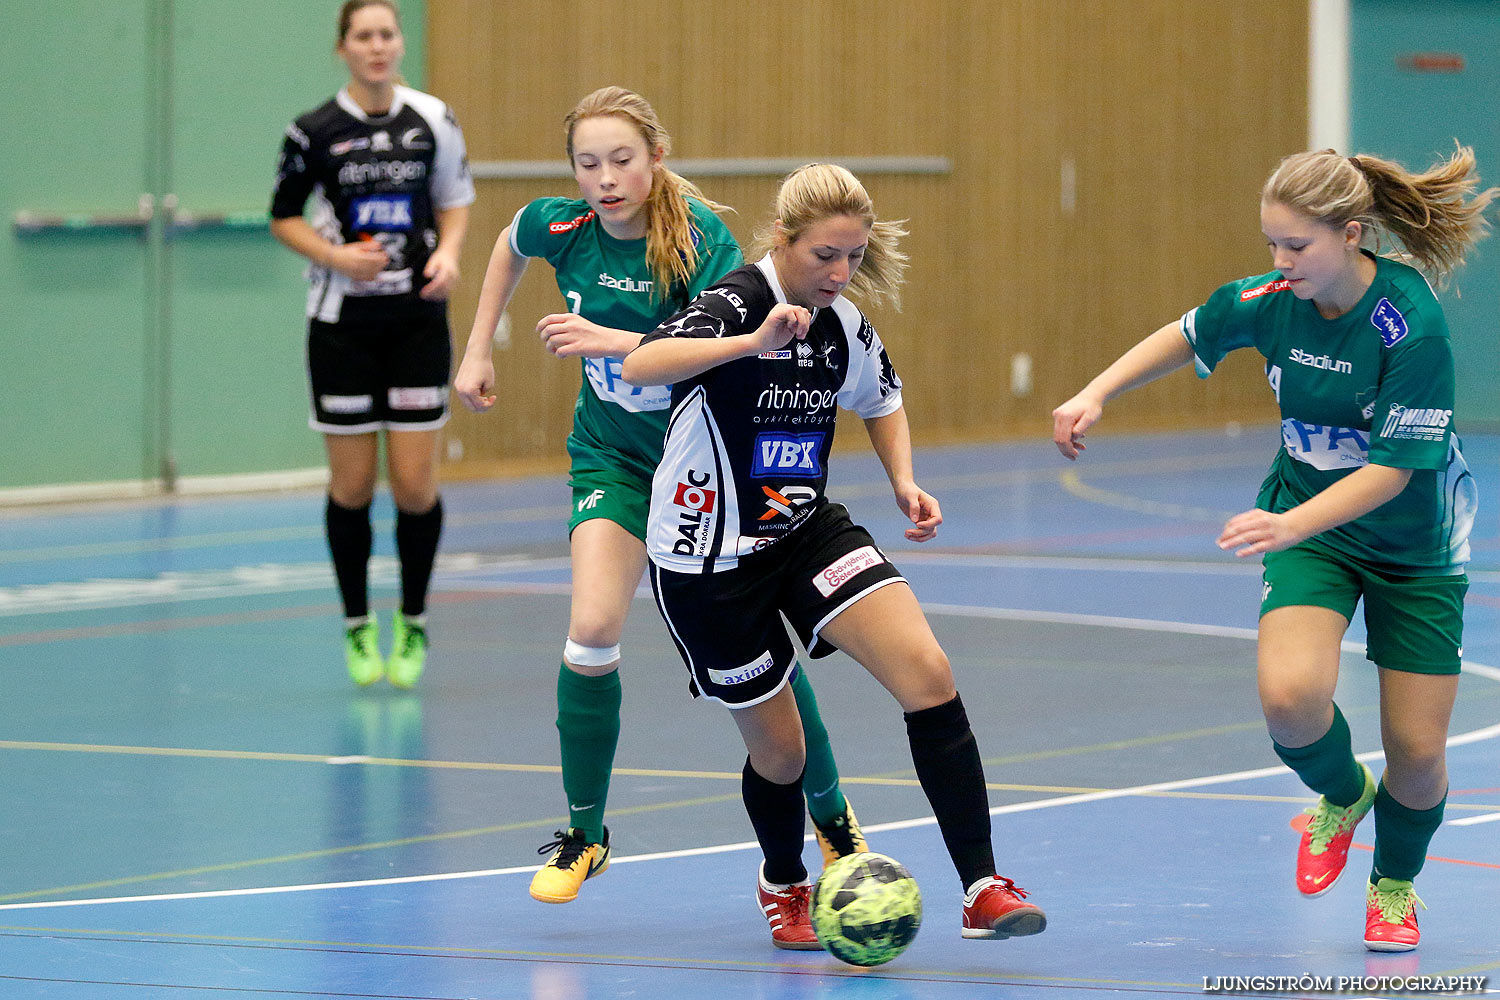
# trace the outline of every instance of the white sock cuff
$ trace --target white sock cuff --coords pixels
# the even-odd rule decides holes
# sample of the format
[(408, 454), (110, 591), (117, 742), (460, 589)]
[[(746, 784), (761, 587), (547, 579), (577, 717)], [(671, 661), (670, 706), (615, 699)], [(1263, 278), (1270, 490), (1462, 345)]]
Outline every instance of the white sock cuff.
[(594, 667), (605, 666), (620, 659), (620, 645), (616, 644), (610, 647), (585, 647), (569, 638), (566, 642), (563, 655), (566, 662), (576, 666)]

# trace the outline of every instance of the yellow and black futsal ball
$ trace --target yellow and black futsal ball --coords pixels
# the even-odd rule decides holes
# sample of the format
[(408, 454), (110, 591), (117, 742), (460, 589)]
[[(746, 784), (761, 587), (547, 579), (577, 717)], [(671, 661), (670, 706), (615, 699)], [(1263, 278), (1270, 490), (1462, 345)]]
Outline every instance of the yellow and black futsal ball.
[(921, 924), (922, 909), (920, 891), (914, 878), (904, 866), (885, 855), (867, 852), (843, 856), (823, 870), (811, 893), (811, 920), (816, 936), (830, 954), (847, 963), (865, 967), (883, 964), (901, 954), (914, 938)]

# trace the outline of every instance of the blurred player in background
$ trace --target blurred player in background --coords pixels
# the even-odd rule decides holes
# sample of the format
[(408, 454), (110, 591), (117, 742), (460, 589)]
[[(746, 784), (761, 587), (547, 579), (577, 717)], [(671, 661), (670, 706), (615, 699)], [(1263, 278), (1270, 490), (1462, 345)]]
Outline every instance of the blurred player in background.
[[(310, 261), (308, 364), (312, 398), (311, 426), (324, 434), (331, 476), (325, 515), (328, 542), (346, 616), (346, 659), (349, 676), (362, 687), (386, 677), (399, 688), (414, 686), (424, 669), (427, 645), (426, 598), (444, 516), (437, 483), (438, 432), (446, 421), (451, 349), (446, 314), (474, 192), (461, 131), (444, 102), (398, 83), (404, 45), (395, 5), (387, 0), (348, 0), (339, 11), (336, 51), (348, 67), (349, 82), (332, 100), (298, 118), (286, 132), (271, 209), (273, 235)], [(390, 661), (381, 660), (376, 619), (367, 606), (367, 566), (372, 544), (370, 517), (382, 430), (386, 432), (387, 472), (396, 511), (395, 538), (401, 569), (401, 609), (395, 614)], [(311, 224), (302, 215), (309, 196), (315, 200)]]

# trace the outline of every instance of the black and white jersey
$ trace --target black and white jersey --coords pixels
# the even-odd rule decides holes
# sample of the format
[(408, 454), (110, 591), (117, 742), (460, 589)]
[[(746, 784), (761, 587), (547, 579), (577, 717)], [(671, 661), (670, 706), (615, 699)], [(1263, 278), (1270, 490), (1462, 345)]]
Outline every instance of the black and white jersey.
[(337, 244), (360, 240), (377, 240), (390, 258), (388, 266), (372, 281), (358, 282), (322, 266), (309, 267), (308, 316), (336, 323), (345, 297), (392, 296), (415, 297), (425, 280), (421, 273), (437, 244), (436, 211), (470, 204), (476, 199), (462, 133), (450, 109), (439, 98), (398, 85), (390, 112), (377, 118), (366, 114), (345, 90), (315, 110), (302, 115), (286, 130), (271, 207), (271, 218), (300, 217), (309, 196), (315, 198), (311, 224), (324, 237)]
[[(885, 416), (902, 407), (900, 382), (873, 327), (855, 305), (840, 297), (829, 308), (816, 310), (807, 338), (777, 350), (727, 363), (675, 384), (663, 456), (654, 478), (647, 537), (649, 557), (662, 568), (682, 573), (710, 573), (735, 568), (740, 556), (764, 548), (787, 536), (825, 501), (827, 469), (839, 406), (866, 418)], [(642, 343), (665, 337), (727, 337), (755, 331), (775, 304), (787, 302), (769, 257), (734, 271), (645, 338)]]

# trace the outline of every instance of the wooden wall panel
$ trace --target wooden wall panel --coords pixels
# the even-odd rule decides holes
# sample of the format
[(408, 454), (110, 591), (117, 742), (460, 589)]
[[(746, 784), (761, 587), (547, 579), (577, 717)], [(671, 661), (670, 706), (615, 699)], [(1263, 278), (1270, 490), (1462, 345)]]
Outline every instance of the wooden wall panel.
[[(1302, 148), (1306, 127), (1306, 10), (1262, 0), (1227, 5), (1209, 0), (993, 0), (869, 0), (861, 4), (792, 0), (739, 4), (685, 0), (637, 0), (624, 20), (578, 0), (516, 4), (480, 0), (436, 0), (428, 6), (430, 88), (456, 107), (474, 160), (563, 159), (562, 117), (583, 93), (611, 82), (647, 95), (674, 136), (674, 158), (938, 155), (953, 161), (949, 175), (865, 177), (882, 217), (909, 219), (912, 266), (901, 309), (871, 312), (904, 378), (914, 432), (926, 440), (1045, 434), (1051, 409), (1136, 340), (1203, 300), (1217, 284), (1270, 267), (1258, 230), (1258, 186), (1279, 157)], [(559, 466), (579, 380), (578, 365), (549, 358), (531, 332), (537, 318), (562, 306), (548, 265), (535, 260), (512, 305), (513, 340), (496, 354), (502, 401), (491, 416), (456, 415), (450, 430), (471, 470), (488, 471), (497, 462), (538, 461)], [(1206, 383), (1182, 372), (1112, 404), (1108, 427), (1176, 428), (1275, 418), (1257, 359), (1235, 356)], [(465, 341), (486, 259), (496, 235), (530, 197), (576, 192), (570, 181), (482, 181), (453, 317), (456, 341)], [(739, 209), (726, 221), (743, 243), (768, 214), (776, 177), (700, 177), (707, 194)], [(1020, 398), (1010, 392), (1010, 365), (1019, 351), (1033, 358), (1033, 390)], [(1062, 201), (1065, 162), (1077, 178), (1072, 209)]]

